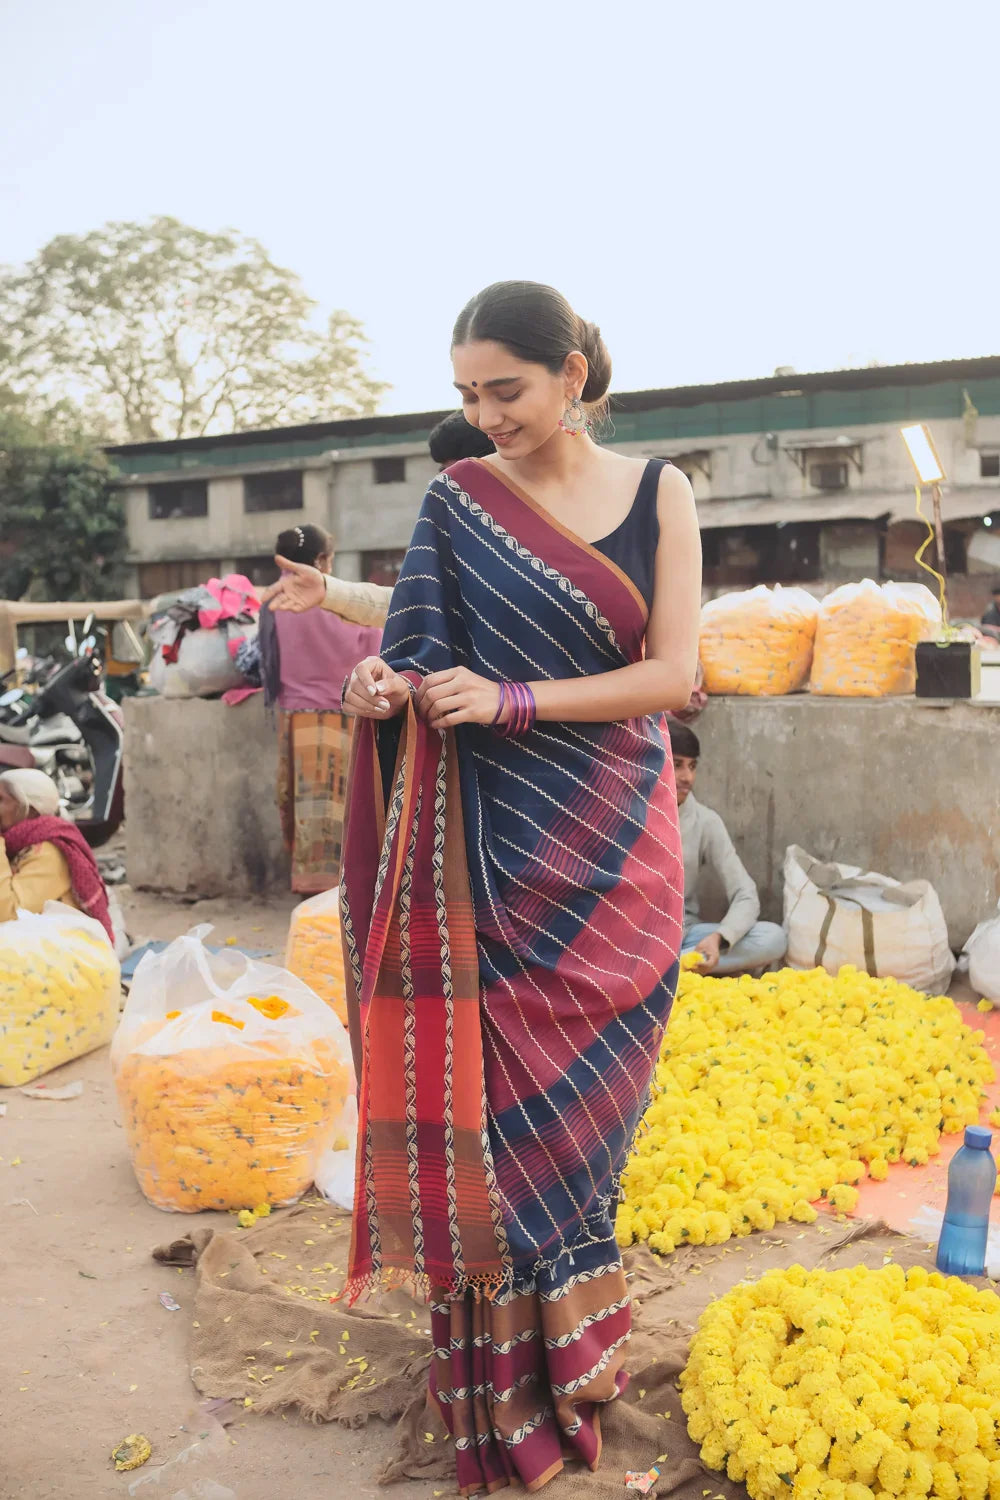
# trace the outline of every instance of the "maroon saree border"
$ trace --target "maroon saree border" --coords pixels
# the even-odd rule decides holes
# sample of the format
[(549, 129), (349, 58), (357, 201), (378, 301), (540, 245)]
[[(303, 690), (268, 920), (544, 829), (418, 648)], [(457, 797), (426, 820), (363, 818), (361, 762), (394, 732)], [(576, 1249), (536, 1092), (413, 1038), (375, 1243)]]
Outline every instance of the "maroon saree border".
[(631, 579), (610, 559), (554, 517), (515, 482), (481, 459), (464, 459), (449, 467), (447, 472), (466, 489), (471, 498), (487, 504), (494, 518), (549, 566), (557, 569), (588, 596), (609, 622), (627, 653), (638, 659), (648, 619), (645, 601)]

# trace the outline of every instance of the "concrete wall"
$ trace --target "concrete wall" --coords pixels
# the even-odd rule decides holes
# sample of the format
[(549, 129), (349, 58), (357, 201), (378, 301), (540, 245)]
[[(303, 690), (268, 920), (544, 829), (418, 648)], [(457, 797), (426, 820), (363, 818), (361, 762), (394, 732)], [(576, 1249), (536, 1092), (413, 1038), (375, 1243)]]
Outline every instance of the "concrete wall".
[(261, 896), (289, 889), (289, 867), (282, 841), (276, 804), (277, 729), (265, 713), (260, 695), (232, 709), (218, 701), (135, 698), (125, 700), (126, 852), (129, 879), (132, 886), (195, 896)]
[[(760, 888), (764, 916), (782, 919), (782, 862), (786, 846), (797, 842), (817, 857), (864, 866), (901, 879), (928, 878), (940, 895), (954, 948), (960, 948), (977, 922), (992, 914), (1000, 897), (1000, 707), (922, 706), (912, 699), (876, 701), (817, 699), (799, 695), (783, 699), (713, 698), (696, 726), (703, 750), (696, 795), (723, 816), (745, 863)], [(258, 896), (288, 889), (288, 869), (275, 808), (276, 734), (259, 697), (233, 710), (218, 702), (126, 699), (127, 856), (130, 881), (135, 886), (201, 896), (228, 894)]]
[(902, 880), (925, 878), (935, 886), (945, 912), (952, 946), (960, 949), (975, 925), (995, 911), (1000, 892), (1000, 709), (958, 704), (943, 707), (925, 706), (912, 699), (835, 700), (796, 695), (785, 699), (713, 698), (695, 727), (703, 749), (695, 795), (722, 815), (748, 869), (760, 888), (764, 917), (782, 920), (782, 863), (786, 847), (795, 842), (819, 858), (862, 866)]

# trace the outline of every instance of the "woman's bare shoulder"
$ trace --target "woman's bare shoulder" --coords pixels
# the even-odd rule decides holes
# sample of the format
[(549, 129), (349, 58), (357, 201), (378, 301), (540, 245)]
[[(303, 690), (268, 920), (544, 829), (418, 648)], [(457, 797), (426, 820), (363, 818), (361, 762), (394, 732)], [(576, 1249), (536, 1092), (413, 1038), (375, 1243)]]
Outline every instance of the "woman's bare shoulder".
[(666, 511), (676, 508), (678, 504), (694, 506), (694, 495), (690, 481), (685, 473), (668, 461), (664, 466), (660, 474), (658, 486), (658, 511), (662, 520)]

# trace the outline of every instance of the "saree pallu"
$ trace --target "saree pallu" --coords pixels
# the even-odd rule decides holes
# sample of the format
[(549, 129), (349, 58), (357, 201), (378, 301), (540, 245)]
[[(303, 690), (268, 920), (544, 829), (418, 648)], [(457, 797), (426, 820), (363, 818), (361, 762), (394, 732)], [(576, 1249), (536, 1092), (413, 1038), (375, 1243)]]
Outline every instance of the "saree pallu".
[(340, 712), (279, 711), (278, 805), (284, 841), (292, 860), (291, 890), (308, 895), (330, 890), (339, 883), (351, 720)]
[[(404, 1282), (430, 1297), (434, 1347), (430, 1388), (455, 1442), (459, 1488), (466, 1495), (519, 1481), (530, 1490), (540, 1488), (572, 1455), (595, 1468), (600, 1454), (600, 1405), (622, 1391), (630, 1306), (613, 1226), (620, 1174), (645, 1104), (674, 989), (681, 935), (683, 878), (671, 757), (663, 717), (604, 724), (539, 722), (523, 740), (506, 740), (475, 724), (442, 734), (419, 721), (412, 707), (391, 726), (360, 721), (353, 742), (341, 889), (343, 934), (361, 1083), (357, 1185), (348, 1296)], [(486, 463), (465, 459), (431, 482), (393, 598), (381, 655), (415, 686), (425, 674), (461, 664), (491, 679), (534, 681), (595, 675), (641, 660), (647, 610), (636, 588), (613, 563), (562, 527)]]

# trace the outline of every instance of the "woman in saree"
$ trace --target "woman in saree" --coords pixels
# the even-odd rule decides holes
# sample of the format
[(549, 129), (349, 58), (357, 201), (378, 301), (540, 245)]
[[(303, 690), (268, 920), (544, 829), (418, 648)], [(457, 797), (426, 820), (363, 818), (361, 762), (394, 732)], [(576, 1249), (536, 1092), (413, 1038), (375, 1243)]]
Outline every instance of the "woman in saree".
[(114, 946), (115, 938), (107, 891), (95, 857), (75, 824), (61, 817), (59, 791), (52, 779), (38, 768), (12, 769), (0, 774), (0, 922), (13, 921), (21, 910), (39, 914), (50, 900), (74, 907), (100, 923)]
[[(453, 332), (453, 368), (467, 419), (493, 439), (496, 456), (459, 461), (431, 481), (391, 603), (380, 656), (358, 664), (345, 693), (345, 710), (356, 714), (341, 890), (344, 945), (356, 997), (352, 1020), (362, 1111), (349, 1295), (404, 1281), (430, 1296), (434, 1344), (430, 1390), (455, 1443), (459, 1489), (466, 1496), (516, 1483), (537, 1491), (573, 1457), (598, 1466), (601, 1406), (622, 1392), (631, 1311), (614, 1226), (619, 1178), (647, 1097), (676, 983), (682, 921), (682, 861), (665, 712), (687, 706), (695, 674), (700, 596), (700, 540), (690, 484), (676, 468), (603, 450), (588, 431), (610, 385), (611, 362), (599, 333), (549, 287), (517, 281), (490, 286), (464, 309)], [(322, 581), (300, 569), (286, 576), (276, 607), (300, 610), (322, 600)]]

